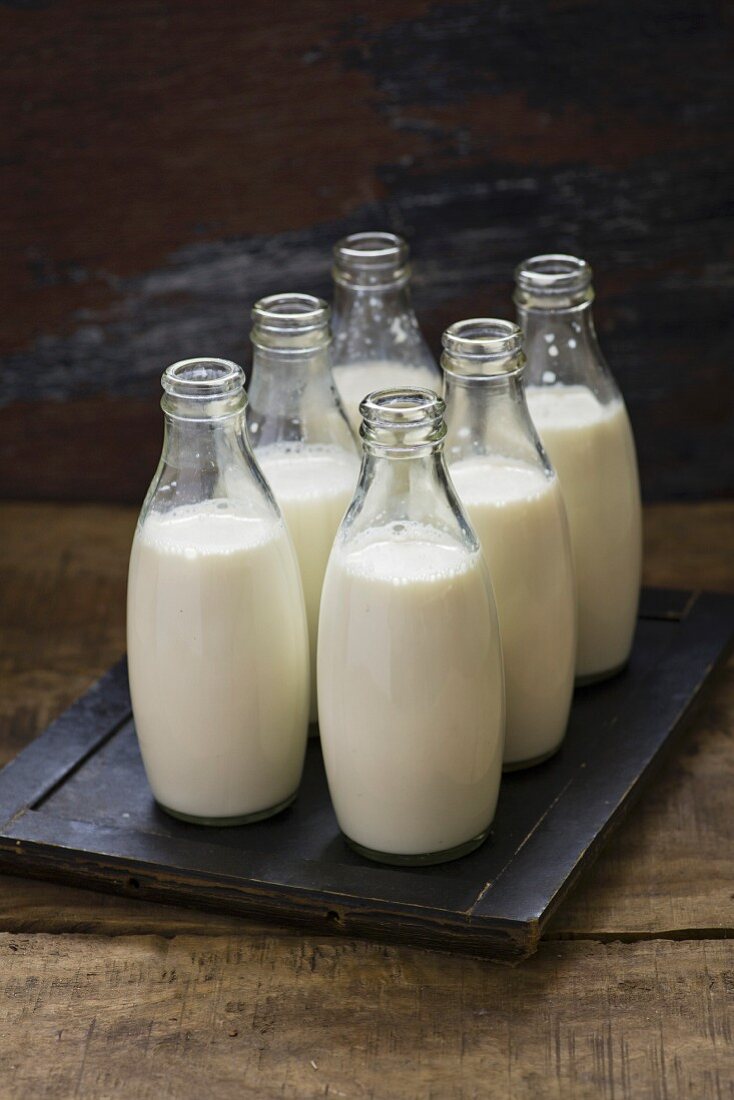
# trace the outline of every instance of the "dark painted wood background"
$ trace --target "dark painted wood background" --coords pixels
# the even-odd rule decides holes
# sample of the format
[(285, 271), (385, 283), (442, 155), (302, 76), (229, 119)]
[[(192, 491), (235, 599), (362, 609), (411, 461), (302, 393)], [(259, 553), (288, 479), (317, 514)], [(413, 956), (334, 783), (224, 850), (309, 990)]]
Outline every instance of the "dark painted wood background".
[(418, 0), (247, 0), (7, 0), (0, 8), (3, 48), (4, 224), (0, 447), (0, 495), (137, 501), (151, 476), (160, 447), (159, 373), (173, 359), (202, 353), (247, 359), (248, 308), (261, 293), (290, 289), (328, 293), (329, 245), (350, 229), (388, 227), (409, 237), (415, 251), (416, 306), (435, 347), (444, 324), (476, 313), (508, 315), (512, 265), (530, 252), (562, 248), (586, 255), (597, 271), (597, 317), (605, 349), (632, 409), (647, 499), (719, 496), (732, 491), (734, 214), (732, 207), (731, 5), (703, 0), (475, 0), (447, 3)]

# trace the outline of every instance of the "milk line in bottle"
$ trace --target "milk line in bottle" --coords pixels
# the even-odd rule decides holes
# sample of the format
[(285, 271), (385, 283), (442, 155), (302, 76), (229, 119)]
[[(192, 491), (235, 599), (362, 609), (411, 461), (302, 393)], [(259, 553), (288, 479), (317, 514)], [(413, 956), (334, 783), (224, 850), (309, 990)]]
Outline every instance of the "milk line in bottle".
[(162, 457), (142, 509), (132, 546), (128, 584), (127, 619), (129, 679), (135, 724), (147, 777), (157, 802), (166, 811), (185, 820), (208, 825), (240, 824), (269, 816), (293, 801), (300, 781), (308, 727), (309, 665), (306, 619), (297, 561), (284, 522), (250, 450), (245, 424), (244, 373), (236, 364), (216, 359), (193, 359), (174, 364), (163, 374), (165, 431)]
[(522, 384), (523, 356), (521, 331), (511, 322), (492, 319), (475, 319), (455, 323), (444, 333), (442, 365), (444, 371), (447, 433), (445, 451), (452, 481), (478, 535), (488, 565), (498, 611), (504, 658), (507, 715), (504, 760), (505, 768), (520, 768), (539, 762), (557, 750), (565, 734), (573, 690), (576, 641), (574, 580), (567, 520), (558, 480), (539, 442), (526, 407)]
[(324, 301), (309, 295), (292, 293), (269, 296), (257, 302), (252, 312), (253, 369), (247, 418), (254, 451), (283, 512), (299, 561), (308, 621), (312, 672), (310, 718), (312, 725), (317, 721), (316, 648), (322, 582), (333, 538), (355, 488), (359, 467), (358, 447), (345, 417), (331, 377), (329, 307)]
[(641, 573), (641, 503), (634, 441), (623, 399), (602, 356), (593, 326), (591, 270), (586, 262), (570, 255), (535, 256), (517, 267), (515, 300), (525, 337), (527, 399), (530, 412), (544, 446), (558, 474), (568, 514), (576, 578), (578, 621), (576, 675), (579, 682), (597, 681), (622, 669), (629, 658), (636, 619)]
[(389, 232), (366, 232), (353, 234), (339, 241), (334, 249), (334, 311), (333, 318), (334, 346), (334, 376), (342, 401), (355, 433), (359, 431), (360, 421), (359, 404), (368, 393), (387, 387), (417, 387), (440, 388), (441, 378), (436, 362), (422, 335), (410, 296), (409, 245), (401, 238)]
[(350, 844), (365, 856), (385, 862), (411, 864), (442, 862), (470, 851), (485, 840), (495, 811), (500, 781), (504, 735), (504, 693), (500, 640), (492, 589), (479, 544), (447, 476), (443, 460), (443, 401), (430, 390), (395, 389), (374, 393), (362, 402), (364, 458), (357, 492), (340, 527), (329, 559), (322, 596), (318, 660), (321, 741), (330, 793), (341, 830)]

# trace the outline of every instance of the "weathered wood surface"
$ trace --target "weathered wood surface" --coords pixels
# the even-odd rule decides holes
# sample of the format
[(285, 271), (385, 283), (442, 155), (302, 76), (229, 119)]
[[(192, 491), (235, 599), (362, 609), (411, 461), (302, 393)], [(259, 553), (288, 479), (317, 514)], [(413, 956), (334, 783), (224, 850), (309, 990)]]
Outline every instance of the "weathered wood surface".
[(732, 973), (734, 944), (722, 942), (615, 944), (548, 944), (520, 970), (504, 971), (475, 960), (435, 956), (418, 951), (303, 937), (293, 941), (267, 936), (145, 938), (0, 936), (4, 994), (0, 1002), (0, 1068), (3, 1096), (11, 1100), (124, 1096), (155, 1100), (165, 1097), (330, 1098), (468, 1100), (479, 1097), (562, 1100), (597, 1097), (637, 1100), (729, 1098), (734, 1072)]
[[(734, 815), (731, 792), (734, 785), (734, 658), (706, 692), (690, 719), (691, 730), (660, 775), (651, 783), (631, 814), (552, 919), (543, 938), (637, 939), (642, 937), (709, 938), (734, 937)], [(262, 928), (262, 923), (122, 898), (16, 877), (0, 877), (0, 931), (101, 932), (110, 935), (151, 932), (167, 935), (189, 932), (213, 933)], [(277, 934), (288, 936), (285, 926)]]
[(603, 342), (629, 402), (638, 437), (645, 492), (650, 499), (722, 495), (733, 488), (729, 448), (733, 407), (725, 395), (734, 348), (730, 302), (734, 224), (729, 203), (734, 102), (730, 15), (724, 2), (518, 0), (512, 4), (426, 0), (311, 0), (297, 10), (256, 0), (244, 5), (175, 0), (129, 6), (110, 0), (6, 4), (0, 16), (6, 85), (3, 298), (0, 320), (0, 496), (139, 500), (155, 463), (160, 436), (157, 378), (166, 363), (199, 352), (246, 359), (247, 310), (256, 296), (280, 289), (328, 292), (329, 247), (338, 236), (353, 229), (385, 227), (407, 234), (416, 247), (416, 303), (435, 347), (442, 327), (464, 315), (508, 314), (511, 268), (530, 252), (559, 248), (583, 252), (597, 269), (598, 317)]
[[(131, 509), (90, 506), (8, 504), (0, 505), (0, 660), (2, 669), (0, 763), (9, 759), (124, 651), (124, 595), (127, 558), (136, 516)], [(718, 930), (734, 927), (730, 886), (734, 845), (730, 789), (734, 774), (734, 677), (730, 667), (703, 698), (688, 738), (598, 861), (553, 920), (553, 934), (597, 935), (671, 933), (698, 927)], [(660, 505), (646, 510), (645, 582), (649, 584), (734, 589), (734, 503), (689, 506)], [(181, 912), (41, 883), (5, 878), (0, 893), (0, 928), (16, 931), (26, 929), (140, 931), (168, 929), (169, 923), (186, 930), (233, 927), (227, 918)]]
[[(734, 945), (734, 865), (734, 663), (729, 663), (698, 705), (688, 734), (660, 777), (556, 915), (538, 955), (510, 973), (472, 959), (301, 934), (292, 930), (9, 877), (0, 878), (0, 1094), (14, 1100), (65, 1097), (296, 1097), (412, 1098), (547, 1097), (639, 1100), (731, 1098), (734, 1064), (732, 1036)], [(124, 577), (135, 512), (129, 509), (0, 504), (0, 754), (7, 760), (115, 658), (124, 646)], [(734, 590), (734, 504), (661, 506), (646, 510), (646, 583)]]

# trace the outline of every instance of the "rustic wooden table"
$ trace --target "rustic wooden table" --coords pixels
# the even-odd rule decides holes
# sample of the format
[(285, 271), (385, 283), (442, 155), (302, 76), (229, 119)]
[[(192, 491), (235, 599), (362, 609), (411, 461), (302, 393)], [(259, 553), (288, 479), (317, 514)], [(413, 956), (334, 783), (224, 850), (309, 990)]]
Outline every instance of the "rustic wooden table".
[[(10, 877), (0, 877), (0, 1096), (25, 1100), (38, 1097), (199, 1097), (500, 1098), (721, 1098), (734, 1096), (734, 909), (734, 661), (707, 690), (674, 757), (557, 914), (536, 956), (513, 971), (468, 958), (322, 936)], [(0, 764), (14, 755), (124, 650), (124, 579), (135, 513), (111, 507), (0, 504), (0, 721)], [(646, 511), (646, 584), (734, 590), (734, 503), (650, 507)]]

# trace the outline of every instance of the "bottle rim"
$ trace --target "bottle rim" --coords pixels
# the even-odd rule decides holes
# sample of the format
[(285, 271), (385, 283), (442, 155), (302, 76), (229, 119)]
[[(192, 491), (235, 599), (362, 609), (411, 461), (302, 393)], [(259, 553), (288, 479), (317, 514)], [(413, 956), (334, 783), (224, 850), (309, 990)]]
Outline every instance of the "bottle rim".
[(251, 317), (255, 327), (258, 331), (283, 335), (308, 333), (329, 327), (330, 308), (327, 302), (320, 298), (304, 293), (288, 292), (270, 295), (258, 300), (252, 309)]
[(161, 378), (162, 387), (168, 395), (183, 398), (202, 398), (223, 397), (240, 392), (244, 387), (245, 375), (243, 369), (233, 361), (214, 357), (196, 357), (178, 361), (167, 367)]
[(551, 252), (536, 256), (530, 256), (515, 268), (515, 282), (518, 292), (524, 292), (534, 298), (567, 298), (571, 295), (576, 296), (590, 289), (593, 275), (590, 264), (579, 256), (574, 256), (561, 252)]
[(334, 263), (332, 273), (335, 282), (340, 285), (356, 289), (367, 289), (374, 291), (401, 288), (410, 279), (409, 246), (402, 237), (387, 231), (369, 231), (352, 234), (339, 240), (333, 248)]
[(336, 263), (340, 266), (345, 266), (352, 270), (370, 270), (403, 267), (409, 259), (409, 246), (402, 237), (387, 231), (367, 231), (348, 235), (337, 242), (333, 250)]
[(510, 376), (520, 374), (526, 364), (523, 352), (523, 332), (517, 324), (503, 319), (491, 318), (472, 318), (453, 323), (442, 335), (443, 354), (441, 358), (441, 366), (447, 373), (471, 377)]
[(420, 387), (397, 387), (373, 391), (360, 402), (359, 409), (362, 418), (374, 427), (391, 429), (410, 428), (442, 419), (445, 411), (445, 402), (435, 391)]
[(374, 391), (367, 395), (360, 404), (359, 409), (362, 419), (359, 433), (366, 451), (373, 454), (396, 458), (411, 458), (440, 450), (447, 430), (444, 418), (445, 402), (433, 389), (402, 387)]

